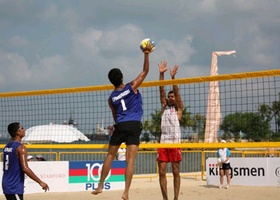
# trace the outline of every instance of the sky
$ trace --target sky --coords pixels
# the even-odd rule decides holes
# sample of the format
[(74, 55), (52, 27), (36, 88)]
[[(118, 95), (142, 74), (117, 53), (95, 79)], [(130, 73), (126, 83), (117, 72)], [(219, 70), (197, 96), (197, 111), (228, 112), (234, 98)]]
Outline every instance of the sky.
[(78, 0), (48, 0), (44, 1), (34, 0), (0, 0), (0, 92), (7, 92), (102, 85), (110, 84), (107, 75), (110, 69), (116, 67), (120, 68), (124, 75), (124, 82), (128, 82), (134, 79), (142, 70), (144, 57), (139, 47), (140, 42), (145, 38), (152, 38), (156, 44), (156, 50), (150, 54), (150, 71), (145, 81), (158, 80), (159, 75), (157, 64), (166, 59), (169, 69), (176, 64), (180, 67), (176, 78), (184, 78), (210, 75), (211, 57), (213, 51), (225, 51), (236, 50), (236, 56), (224, 56), (218, 57), (219, 74), (227, 74), (274, 69), (280, 69), (280, 0), (171, 0)]

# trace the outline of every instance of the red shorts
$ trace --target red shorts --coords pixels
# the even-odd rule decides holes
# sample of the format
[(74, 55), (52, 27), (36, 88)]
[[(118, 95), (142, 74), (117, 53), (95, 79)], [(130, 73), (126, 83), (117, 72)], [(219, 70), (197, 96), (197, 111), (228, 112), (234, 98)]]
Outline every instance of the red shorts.
[(180, 148), (159, 148), (157, 154), (157, 161), (168, 162), (178, 162), (182, 161), (182, 157), (181, 150)]

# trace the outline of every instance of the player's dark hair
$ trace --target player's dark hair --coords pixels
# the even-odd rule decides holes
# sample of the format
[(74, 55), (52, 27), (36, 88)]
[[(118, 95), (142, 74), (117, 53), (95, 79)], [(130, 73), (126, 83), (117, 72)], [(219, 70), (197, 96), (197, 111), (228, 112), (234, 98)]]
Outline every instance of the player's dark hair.
[(7, 129), (9, 133), (12, 138), (15, 137), (17, 131), (18, 131), (20, 124), (19, 122), (12, 122), (14, 123), (10, 123), (7, 128)]
[(108, 77), (111, 83), (116, 87), (122, 84), (123, 80), (123, 75), (120, 69), (116, 68), (114, 68), (110, 70), (108, 74)]
[(168, 92), (168, 96), (170, 94), (174, 94), (174, 91), (172, 90)]

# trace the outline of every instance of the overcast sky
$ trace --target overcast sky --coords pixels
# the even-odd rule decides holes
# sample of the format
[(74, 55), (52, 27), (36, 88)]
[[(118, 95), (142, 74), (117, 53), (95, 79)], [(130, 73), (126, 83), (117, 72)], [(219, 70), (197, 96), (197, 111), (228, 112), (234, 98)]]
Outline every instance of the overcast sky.
[(142, 69), (143, 63), (143, 55), (139, 47), (141, 40), (148, 37), (153, 39), (156, 43), (156, 49), (150, 56), (150, 72), (145, 81), (158, 80), (158, 69), (157, 64), (162, 60), (166, 60), (169, 68), (179, 64), (179, 71), (177, 78), (205, 76), (210, 74), (211, 55), (213, 51), (223, 51), (236, 50), (236, 57), (230, 56), (223, 56), (218, 58), (219, 74), (225, 74), (274, 69), (280, 69), (280, 0), (148, 0), (50, 0), (46, 1), (32, 0), (0, 0), (0, 78), (1, 92), (22, 91), (110, 84), (107, 78), (108, 71), (114, 67), (119, 67), (124, 73), (124, 81), (128, 82), (135, 78)]

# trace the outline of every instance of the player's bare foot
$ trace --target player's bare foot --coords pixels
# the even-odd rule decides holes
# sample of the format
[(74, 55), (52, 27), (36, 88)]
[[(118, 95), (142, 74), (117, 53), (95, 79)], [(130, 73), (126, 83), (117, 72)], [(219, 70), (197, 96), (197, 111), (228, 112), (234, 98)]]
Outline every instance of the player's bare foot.
[(96, 195), (100, 194), (101, 192), (102, 194), (102, 189), (97, 189), (93, 191), (92, 190), (91, 194)]
[(122, 199), (124, 200), (128, 200), (129, 199), (127, 195), (122, 195)]

